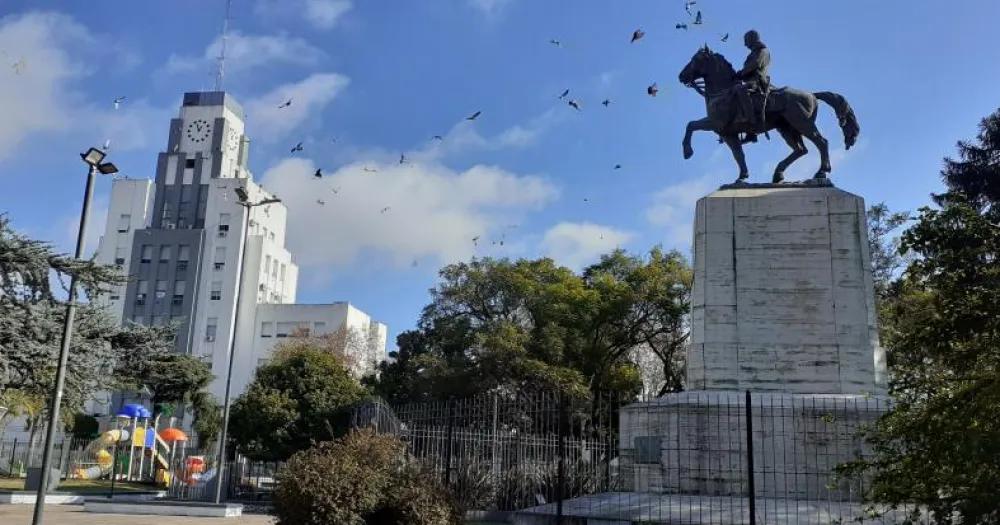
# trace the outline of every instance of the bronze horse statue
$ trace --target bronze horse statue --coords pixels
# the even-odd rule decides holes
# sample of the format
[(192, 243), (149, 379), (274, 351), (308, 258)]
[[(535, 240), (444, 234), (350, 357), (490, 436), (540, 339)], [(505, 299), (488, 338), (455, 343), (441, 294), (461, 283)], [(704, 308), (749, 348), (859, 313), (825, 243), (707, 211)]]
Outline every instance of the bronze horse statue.
[[(815, 122), (818, 111), (817, 98), (834, 108), (848, 149), (855, 144), (860, 128), (853, 111), (844, 97), (832, 92), (811, 93), (792, 88), (771, 89), (765, 104), (764, 130), (776, 129), (793, 151), (776, 166), (772, 182), (777, 183), (783, 182), (786, 168), (808, 152), (802, 137), (808, 138), (819, 150), (821, 157), (820, 167), (814, 178), (825, 179), (831, 170), (828, 142), (817, 129)], [(694, 131), (713, 131), (729, 146), (740, 169), (737, 183), (749, 177), (739, 133), (762, 131), (751, 129), (751, 123), (737, 119), (738, 104), (732, 88), (739, 82), (732, 66), (722, 55), (711, 50), (706, 45), (699, 50), (679, 74), (680, 83), (695, 89), (705, 97), (708, 117), (688, 123), (683, 141), (684, 158), (688, 160), (693, 154), (691, 139)]]

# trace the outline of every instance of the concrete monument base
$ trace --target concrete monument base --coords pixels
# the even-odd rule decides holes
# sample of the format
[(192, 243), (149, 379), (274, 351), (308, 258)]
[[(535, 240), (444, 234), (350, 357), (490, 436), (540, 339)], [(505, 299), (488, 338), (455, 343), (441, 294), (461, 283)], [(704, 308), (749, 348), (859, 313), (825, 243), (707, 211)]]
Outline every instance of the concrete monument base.
[[(693, 391), (663, 396), (655, 401), (631, 404), (620, 411), (619, 465), (622, 490), (649, 493), (692, 494), (718, 496), (744, 496), (748, 494), (747, 462), (748, 458), (746, 405), (744, 392), (718, 391)], [(757, 393), (751, 396), (755, 496), (809, 500), (860, 501), (860, 481), (837, 478), (833, 470), (837, 465), (854, 460), (870, 451), (860, 435), (864, 427), (872, 423), (889, 408), (887, 397), (838, 394)]]

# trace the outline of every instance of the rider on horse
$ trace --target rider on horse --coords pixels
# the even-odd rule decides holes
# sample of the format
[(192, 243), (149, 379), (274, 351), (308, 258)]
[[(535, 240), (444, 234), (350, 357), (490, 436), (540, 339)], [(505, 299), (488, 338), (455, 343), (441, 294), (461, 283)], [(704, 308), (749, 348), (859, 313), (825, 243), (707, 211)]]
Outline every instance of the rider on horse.
[(744, 45), (751, 50), (741, 70), (736, 73), (736, 77), (744, 82), (737, 85), (736, 91), (742, 116), (750, 123), (750, 129), (747, 133), (746, 142), (756, 142), (756, 131), (764, 128), (764, 117), (755, 110), (751, 96), (751, 92), (757, 92), (761, 99), (765, 98), (770, 88), (770, 79), (768, 75), (768, 70), (770, 63), (770, 54), (768, 48), (760, 39), (759, 32), (750, 29), (744, 36)]

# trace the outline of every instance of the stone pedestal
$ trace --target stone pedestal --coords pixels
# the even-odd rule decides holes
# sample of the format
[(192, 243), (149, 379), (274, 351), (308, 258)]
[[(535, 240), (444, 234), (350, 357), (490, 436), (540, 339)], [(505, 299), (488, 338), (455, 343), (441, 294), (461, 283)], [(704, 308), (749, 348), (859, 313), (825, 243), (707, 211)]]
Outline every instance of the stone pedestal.
[(885, 394), (886, 384), (884, 352), (879, 347), (863, 198), (833, 187), (748, 187), (719, 190), (697, 201), (694, 233), (694, 285), (692, 293), (691, 342), (687, 365), (687, 388), (694, 390), (747, 390), (763, 392), (863, 394)]
[(860, 501), (860, 487), (834, 478), (833, 467), (867, 453), (859, 431), (887, 410), (885, 354), (879, 346), (863, 198), (830, 186), (800, 185), (743, 185), (721, 189), (697, 201), (694, 231), (694, 279), (686, 392), (664, 396), (656, 401), (631, 405), (621, 410), (619, 457), (624, 491), (721, 496), (745, 496), (749, 488), (745, 391), (751, 391), (755, 492), (758, 496), (810, 500)]

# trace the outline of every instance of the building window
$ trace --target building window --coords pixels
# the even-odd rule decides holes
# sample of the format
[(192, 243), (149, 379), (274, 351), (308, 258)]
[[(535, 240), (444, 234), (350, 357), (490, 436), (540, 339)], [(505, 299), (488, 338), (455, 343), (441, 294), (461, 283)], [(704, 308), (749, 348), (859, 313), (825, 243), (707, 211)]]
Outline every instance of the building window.
[(314, 322), (313, 325), (313, 330), (315, 334), (319, 335), (325, 333), (326, 322)]
[(112, 301), (121, 299), (120, 298), (120, 295), (110, 295), (108, 300), (112, 300)]
[(118, 233), (125, 233), (129, 231), (130, 225), (130, 214), (121, 214), (119, 219), (118, 228)]
[(170, 245), (165, 245), (160, 247), (159, 262), (162, 264), (168, 263), (170, 259), (171, 249)]
[(144, 280), (139, 280), (137, 286), (137, 293), (136, 295), (135, 304), (140, 306), (145, 304), (145, 300), (148, 293), (148, 281)]
[(163, 280), (157, 280), (156, 282), (155, 297), (158, 302), (166, 296), (167, 288), (167, 281)]
[(215, 317), (209, 317), (207, 320), (205, 336), (205, 340), (210, 342), (215, 341), (217, 330), (217, 325), (218, 319)]
[(225, 265), (226, 255), (226, 247), (216, 247), (215, 251), (214, 268), (217, 271), (223, 270)]
[(182, 185), (181, 190), (180, 203), (187, 203), (191, 201), (191, 197), (193, 185)]
[(127, 255), (125, 246), (117, 246), (115, 250), (115, 264), (120, 266), (124, 265), (126, 256)]
[(222, 281), (214, 281), (211, 283), (210, 296), (210, 300), (216, 301), (221, 299), (221, 295)]
[(220, 215), (218, 229), (218, 237), (225, 237), (229, 230), (230, 214), (228, 213), (221, 213)]
[(268, 338), (272, 337), (272, 332), (273, 322), (261, 322), (261, 337), (265, 337)]
[(190, 257), (190, 246), (186, 245), (180, 245), (179, 247), (177, 259), (177, 271), (186, 271)]
[(194, 169), (196, 164), (196, 160), (197, 159), (191, 158), (185, 160), (185, 169)]
[(271, 256), (269, 255), (265, 255), (264, 274), (267, 275), (270, 269), (271, 263)]
[(152, 258), (153, 250), (153, 245), (143, 245), (141, 250), (141, 254), (140, 263), (150, 263)]
[(275, 240), (275, 236), (273, 231), (272, 230), (269, 234), (269, 240), (273, 241)]
[(276, 338), (283, 338), (287, 337), (292, 334), (297, 327), (297, 323), (291, 322), (277, 322), (276, 325)]
[(174, 292), (172, 300), (172, 304), (176, 305), (180, 305), (183, 303), (183, 299), (185, 292), (186, 285), (186, 281), (180, 280), (175, 281), (174, 288)]
[(283, 262), (280, 267), (280, 274), (279, 281), (284, 282), (285, 278), (286, 266)]

